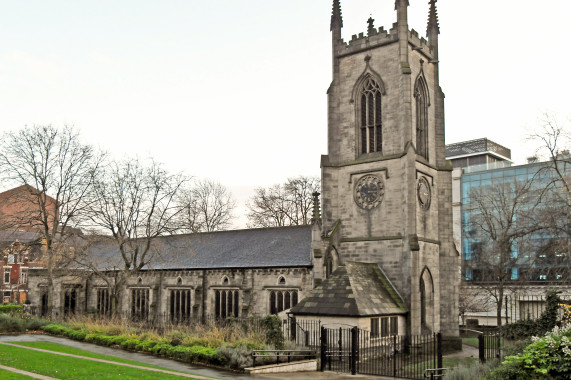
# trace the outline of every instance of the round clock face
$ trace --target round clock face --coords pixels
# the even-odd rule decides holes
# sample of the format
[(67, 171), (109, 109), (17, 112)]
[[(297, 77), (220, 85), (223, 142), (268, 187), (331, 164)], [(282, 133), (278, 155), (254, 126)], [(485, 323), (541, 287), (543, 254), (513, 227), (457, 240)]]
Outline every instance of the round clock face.
[(422, 209), (427, 209), (430, 207), (431, 197), (431, 191), (430, 186), (428, 182), (425, 177), (421, 177), (418, 182), (418, 188), (417, 186), (418, 193), (418, 197), (419, 203)]
[(354, 189), (354, 195), (355, 201), (359, 207), (369, 210), (379, 205), (383, 199), (384, 191), (384, 184), (381, 178), (374, 175), (366, 175), (358, 180)]

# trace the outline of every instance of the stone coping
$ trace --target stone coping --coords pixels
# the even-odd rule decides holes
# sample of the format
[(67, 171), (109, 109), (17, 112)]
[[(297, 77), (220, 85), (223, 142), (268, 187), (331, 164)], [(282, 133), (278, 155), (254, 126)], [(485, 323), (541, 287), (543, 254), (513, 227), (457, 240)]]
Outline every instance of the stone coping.
[(313, 359), (309, 360), (298, 361), (287, 363), (272, 364), (263, 366), (244, 368), (245, 372), (251, 374), (276, 373), (298, 372), (309, 371), (317, 371), (317, 359)]

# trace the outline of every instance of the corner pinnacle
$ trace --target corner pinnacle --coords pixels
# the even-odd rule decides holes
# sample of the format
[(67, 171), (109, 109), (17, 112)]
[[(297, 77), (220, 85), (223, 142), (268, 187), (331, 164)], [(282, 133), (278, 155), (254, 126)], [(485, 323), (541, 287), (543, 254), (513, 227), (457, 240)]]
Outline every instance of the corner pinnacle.
[(430, 0), (429, 2), (430, 6), (429, 13), (427, 29), (427, 36), (430, 36), (431, 32), (435, 32), (435, 34), (439, 34), (440, 32), (439, 27), (438, 16), (436, 6), (436, 1), (438, 0)]
[(343, 27), (343, 23), (341, 9), (340, 0), (333, 0), (333, 6), (331, 20), (330, 30), (332, 30), (335, 28), (341, 28)]
[[(399, 9), (398, 8), (399, 2), (403, 1), (401, 0), (395, 0), (395, 10)], [(409, 0), (403, 0), (407, 3), (403, 4), (406, 6), (409, 6)]]
[(368, 36), (371, 36), (375, 34), (375, 30), (374, 23), (375, 20), (371, 17), (367, 20), (368, 24), (368, 28), (367, 33), (368, 31)]

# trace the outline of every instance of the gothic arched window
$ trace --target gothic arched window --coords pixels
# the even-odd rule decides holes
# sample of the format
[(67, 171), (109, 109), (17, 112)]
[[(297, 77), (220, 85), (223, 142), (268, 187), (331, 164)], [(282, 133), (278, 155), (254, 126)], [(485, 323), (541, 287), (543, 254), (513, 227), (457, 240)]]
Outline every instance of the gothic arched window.
[(418, 154), (428, 160), (428, 104), (425, 84), (422, 78), (419, 78), (416, 83), (414, 95), (416, 102), (416, 144), (417, 154)]
[(379, 85), (372, 77), (365, 80), (361, 94), (360, 105), (361, 153), (382, 152), (382, 123), (381, 100), (381, 90)]

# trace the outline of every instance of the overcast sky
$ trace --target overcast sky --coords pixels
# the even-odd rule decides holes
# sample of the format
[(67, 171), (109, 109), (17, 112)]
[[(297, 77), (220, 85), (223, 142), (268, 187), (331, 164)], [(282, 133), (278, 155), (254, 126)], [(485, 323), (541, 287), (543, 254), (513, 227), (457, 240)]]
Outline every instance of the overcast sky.
[[(80, 129), (85, 141), (102, 147), (118, 157), (125, 155), (151, 156), (175, 171), (183, 171), (197, 177), (214, 179), (231, 188), (239, 202), (247, 198), (253, 187), (270, 185), (298, 175), (319, 175), (320, 154), (326, 154), (326, 92), (331, 79), (331, 38), (329, 28), (332, 0), (214, 0), (110, 1), (0, 0), (0, 132), (36, 124), (73, 125)], [(440, 45), (441, 85), (445, 93), (447, 143), (485, 137), (511, 148), (514, 162), (523, 164), (535, 146), (524, 141), (543, 111), (555, 112), (564, 121), (570, 116), (568, 92), (571, 88), (568, 17), (571, 13), (571, 0), (483, 0), (473, 1), (441, 0), (437, 3), (441, 30)], [(393, 0), (342, 0), (344, 40), (365, 31), (370, 14), (387, 31), (396, 20)], [(410, 0), (409, 26), (425, 36), (429, 1)]]

